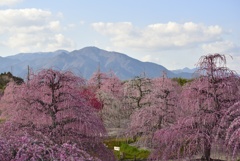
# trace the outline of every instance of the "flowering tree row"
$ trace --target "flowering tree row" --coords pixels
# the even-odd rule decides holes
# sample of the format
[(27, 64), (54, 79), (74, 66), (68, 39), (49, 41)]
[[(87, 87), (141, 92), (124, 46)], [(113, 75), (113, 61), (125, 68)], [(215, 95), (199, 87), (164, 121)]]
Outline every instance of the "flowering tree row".
[(0, 140), (0, 160), (105, 160), (110, 161), (115, 160), (113, 153), (104, 146), (103, 141), (107, 136), (106, 128), (120, 128), (122, 133), (128, 137), (133, 137), (140, 146), (146, 146), (152, 150), (150, 159), (162, 160), (190, 158), (201, 155), (203, 160), (210, 161), (212, 151), (222, 152), (229, 156), (229, 160), (234, 160), (238, 155), (240, 148), (240, 107), (239, 76), (226, 67), (226, 59), (224, 55), (215, 54), (201, 57), (198, 63), (197, 77), (184, 85), (180, 84), (164, 75), (158, 78), (150, 79), (145, 76), (141, 76), (122, 82), (113, 72), (103, 73), (99, 70), (87, 81), (69, 72), (61, 72), (50, 69), (46, 69), (30, 76), (28, 81), (21, 84), (9, 83), (0, 101), (1, 111)]
[[(193, 158), (200, 155), (203, 160), (211, 160), (212, 151), (222, 153), (228, 157), (228, 160), (235, 160), (240, 151), (240, 121), (239, 90), (240, 84), (238, 75), (233, 71), (226, 67), (226, 59), (224, 55), (216, 54), (201, 57), (198, 63), (196, 77), (182, 86), (175, 81), (177, 79), (170, 79), (163, 75), (162, 77), (151, 79), (144, 76), (136, 77), (134, 79), (122, 82), (111, 73), (109, 74), (98, 72), (93, 75), (89, 82), (95, 87), (96, 96), (101, 103), (101, 115), (106, 127), (127, 127), (126, 134), (138, 140), (139, 143), (154, 150), (149, 158), (166, 160), (170, 159)], [(120, 124), (126, 119), (127, 125)]]

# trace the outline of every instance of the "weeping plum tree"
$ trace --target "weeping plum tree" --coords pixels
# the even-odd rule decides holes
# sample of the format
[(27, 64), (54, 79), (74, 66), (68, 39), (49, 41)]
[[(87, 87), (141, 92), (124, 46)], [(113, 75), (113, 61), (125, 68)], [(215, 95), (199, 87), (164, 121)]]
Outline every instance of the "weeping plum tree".
[(238, 160), (235, 158), (239, 157), (240, 149), (240, 101), (238, 101), (238, 102), (231, 106), (226, 112), (223, 118), (222, 117), (221, 126), (225, 128), (226, 128), (226, 132), (225, 143), (228, 154), (231, 158), (233, 160)]
[(144, 139), (139, 139), (141, 140), (140, 142), (144, 141), (146, 147), (147, 146), (151, 146), (151, 142), (154, 132), (162, 128), (170, 125), (174, 123), (176, 119), (177, 106), (178, 96), (180, 92), (180, 86), (175, 82), (168, 78), (162, 77), (160, 78), (156, 78), (151, 81), (152, 83), (152, 88), (147, 99), (152, 103), (148, 106), (142, 107), (141, 109), (134, 111), (134, 112), (131, 116), (131, 120), (130, 125), (128, 129), (128, 133), (133, 136), (137, 135), (138, 133), (142, 133)]
[[(5, 161), (17, 161), (38, 160), (42, 160), (46, 161), (55, 160), (61, 160), (65, 161), (69, 160), (86, 161), (86, 160), (93, 161), (101, 161), (101, 160), (95, 157), (90, 156), (87, 152), (80, 149), (76, 146), (76, 144), (65, 143), (61, 145), (53, 144), (52, 144), (46, 140), (43, 140), (35, 139), (30, 136), (25, 135), (21, 137), (12, 137), (11, 139), (1, 138), (0, 139), (0, 160)], [(16, 151), (12, 150), (16, 149)]]
[(106, 127), (109, 127), (114, 128), (112, 127), (119, 128), (123, 126), (124, 126), (124, 122), (126, 115), (125, 116), (126, 111), (123, 108), (123, 86), (121, 81), (113, 72), (107, 74), (107, 77), (103, 83), (100, 89), (97, 90), (97, 95), (99, 99), (103, 103), (103, 107), (101, 111), (101, 115), (103, 120)]
[[(102, 159), (106, 158), (110, 158), (110, 160), (114, 160), (113, 155), (103, 146), (102, 139), (106, 134), (104, 126), (101, 120), (96, 113), (95, 109), (90, 105), (92, 105), (84, 94), (86, 94), (83, 90), (85, 87), (85, 81), (81, 78), (74, 75), (70, 72), (61, 72), (50, 69), (40, 71), (37, 75), (32, 75), (28, 82), (19, 86), (15, 85), (8, 86), (2, 100), (5, 107), (5, 115), (8, 123), (14, 126), (19, 132), (26, 133), (35, 138), (48, 138), (53, 144), (62, 145), (66, 143), (76, 143), (77, 147)], [(13, 133), (13, 128), (8, 128), (4, 132), (5, 136)]]
[[(97, 97), (99, 104), (100, 102), (100, 108), (98, 109), (102, 109), (104, 105), (104, 102), (102, 101), (105, 101), (100, 99), (98, 91), (100, 90), (103, 84), (109, 77), (107, 74), (100, 71), (100, 67), (97, 71), (98, 72), (95, 72), (89, 80), (88, 83), (88, 88), (91, 88), (91, 90), (94, 94), (95, 92), (96, 99)], [(100, 110), (100, 114), (101, 116), (101, 112)]]
[[(81, 97), (82, 92), (81, 91), (85, 84), (83, 79), (75, 76), (71, 72), (62, 73), (57, 71), (51, 70), (44, 70), (35, 75), (31, 79), (31, 80), (19, 87), (16, 94), (16, 99), (17, 113), (19, 114), (14, 116), (14, 121), (21, 124), (23, 126), (33, 126), (46, 134), (51, 138), (57, 142), (61, 143), (67, 140), (76, 138), (68, 138), (68, 134), (69, 135), (75, 134), (76, 137), (89, 137), (105, 133), (104, 128), (99, 119), (94, 112), (93, 108), (90, 107), (87, 99), (86, 101), (82, 95)], [(25, 114), (19, 118), (20, 113)], [(59, 133), (61, 135), (58, 137)]]
[(97, 71), (97, 72), (94, 73), (90, 79), (88, 83), (90, 85), (94, 87), (95, 87), (96, 90), (101, 88), (101, 87), (106, 79), (108, 79), (109, 76), (105, 73), (101, 72), (99, 68)]
[(131, 111), (133, 111), (136, 109), (140, 109), (151, 104), (148, 98), (150, 93), (151, 93), (152, 85), (151, 79), (148, 78), (144, 76), (145, 77), (139, 76), (141, 77), (136, 77), (126, 83), (125, 82), (124, 92), (125, 100), (127, 108)]
[(101, 89), (103, 92), (108, 93), (109, 93), (114, 97), (118, 99), (121, 99), (123, 95), (123, 88), (121, 80), (114, 74), (116, 73), (111, 72), (107, 74), (106, 73), (107, 77), (103, 83)]
[(221, 119), (224, 115), (224, 114), (237, 100), (238, 87), (236, 82), (238, 78), (236, 74), (225, 66), (226, 62), (225, 55), (215, 54), (201, 57), (198, 64), (200, 77), (194, 80), (186, 86), (184, 86), (180, 101), (181, 111), (179, 111), (180, 116), (176, 124), (168, 128), (161, 129), (155, 133), (155, 141), (157, 142), (156, 151), (152, 154), (152, 158), (164, 158), (164, 159), (185, 157), (187, 156), (191, 157), (196, 154), (202, 155), (202, 159), (210, 161), (211, 151), (219, 145), (224, 138), (224, 132), (219, 132)]
[(153, 85), (152, 94), (150, 98), (152, 105), (155, 109), (159, 109), (158, 113), (156, 115), (159, 117), (157, 125), (158, 128), (155, 128), (156, 130), (166, 126), (172, 125), (175, 121), (176, 123), (178, 107), (179, 95), (181, 91), (181, 87), (174, 81), (168, 78), (165, 78), (164, 76), (160, 78), (153, 79)]

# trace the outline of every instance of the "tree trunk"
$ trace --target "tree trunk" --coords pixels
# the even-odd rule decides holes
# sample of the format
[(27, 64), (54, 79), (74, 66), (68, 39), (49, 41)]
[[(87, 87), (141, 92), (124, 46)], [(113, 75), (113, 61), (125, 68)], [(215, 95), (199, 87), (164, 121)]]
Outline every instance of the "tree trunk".
[(204, 152), (203, 159), (207, 160), (205, 161), (210, 161), (211, 157), (210, 159), (211, 151), (211, 144), (207, 141), (205, 141), (204, 148)]
[(56, 115), (53, 111), (49, 112), (51, 113), (52, 123), (52, 128), (55, 129), (57, 125), (57, 120)]

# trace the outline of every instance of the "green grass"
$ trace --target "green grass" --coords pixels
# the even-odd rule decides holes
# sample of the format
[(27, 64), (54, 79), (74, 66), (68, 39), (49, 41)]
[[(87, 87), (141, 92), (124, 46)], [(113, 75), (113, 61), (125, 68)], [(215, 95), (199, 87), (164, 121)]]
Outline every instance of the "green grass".
[(104, 141), (104, 142), (109, 149), (113, 150), (114, 148), (114, 146), (116, 146), (120, 147), (120, 151), (114, 151), (116, 158), (120, 159), (122, 154), (124, 157), (124, 159), (145, 159), (149, 157), (150, 151), (137, 148), (138, 147), (131, 146), (128, 144), (135, 142), (131, 139), (122, 138), (118, 138), (116, 139), (111, 139)]

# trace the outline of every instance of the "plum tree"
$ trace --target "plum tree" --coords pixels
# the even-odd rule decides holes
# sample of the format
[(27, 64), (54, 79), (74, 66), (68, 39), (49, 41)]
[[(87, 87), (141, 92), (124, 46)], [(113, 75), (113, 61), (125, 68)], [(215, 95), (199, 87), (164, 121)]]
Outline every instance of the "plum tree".
[(93, 157), (87, 153), (87, 152), (80, 149), (76, 146), (76, 144), (65, 143), (61, 145), (53, 144), (46, 140), (43, 140), (35, 139), (30, 136), (24, 135), (25, 136), (17, 137), (13, 137), (9, 139), (0, 138), (0, 159), (4, 161), (6, 160), (10, 161), (14, 161), (19, 160), (19, 161), (34, 160), (70, 160), (87, 161), (85, 160), (94, 161), (100, 161), (100, 159)]
[(239, 154), (240, 150), (240, 112), (240, 101), (238, 101), (228, 109), (222, 119), (221, 124), (221, 129), (224, 128), (224, 129), (226, 128), (225, 144), (227, 148), (226, 148), (228, 153), (232, 160), (236, 160), (237, 154)]
[(131, 80), (130, 79), (127, 83), (126, 81), (124, 89), (125, 100), (130, 111), (134, 111), (136, 109), (141, 109), (142, 107), (149, 106), (151, 103), (148, 98), (150, 93), (151, 93), (152, 85), (151, 79), (148, 78), (144, 76), (138, 76)]
[(89, 87), (91, 87), (95, 93), (96, 97), (100, 103), (101, 105), (101, 110), (99, 110), (99, 114), (103, 121), (106, 128), (122, 128), (126, 126), (126, 122), (125, 120), (129, 118), (128, 110), (124, 110), (124, 101), (123, 84), (121, 80), (112, 72), (104, 73), (102, 73), (98, 70), (91, 78), (88, 83)]
[(137, 110), (135, 110), (131, 116), (130, 125), (128, 128), (128, 133), (133, 136), (140, 134), (144, 136), (143, 138), (144, 142), (149, 144), (145, 144), (145, 146), (152, 146), (151, 142), (154, 132), (155, 132), (160, 129), (174, 123), (176, 119), (177, 106), (178, 96), (180, 92), (180, 86), (175, 82), (170, 79), (163, 77), (160, 78), (156, 78), (152, 80), (151, 79), (152, 84), (152, 88), (147, 98), (149, 102), (151, 102), (152, 103), (147, 106), (143, 107)]
[(103, 108), (101, 112), (101, 115), (105, 125), (108, 128), (119, 128), (123, 126), (124, 126), (124, 122), (126, 115), (125, 116), (126, 111), (123, 108), (123, 98), (124, 100), (123, 93), (123, 86), (121, 81), (115, 74), (111, 72), (106, 75), (108, 76), (103, 83), (101, 87), (97, 92), (97, 95), (99, 99), (103, 104)]

